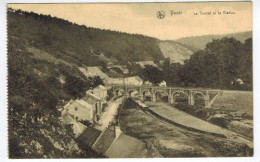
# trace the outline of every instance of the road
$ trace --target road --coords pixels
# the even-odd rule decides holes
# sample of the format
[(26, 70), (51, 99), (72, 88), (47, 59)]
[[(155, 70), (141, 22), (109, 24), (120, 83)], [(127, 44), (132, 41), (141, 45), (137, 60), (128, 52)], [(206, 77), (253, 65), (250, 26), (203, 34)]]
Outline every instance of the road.
[(95, 128), (101, 130), (101, 131), (108, 126), (111, 121), (113, 121), (114, 118), (117, 113), (117, 111), (119, 107), (119, 105), (123, 102), (124, 98), (125, 97), (122, 97), (118, 98), (116, 100), (112, 100), (108, 102), (108, 105), (105, 112), (102, 115)]

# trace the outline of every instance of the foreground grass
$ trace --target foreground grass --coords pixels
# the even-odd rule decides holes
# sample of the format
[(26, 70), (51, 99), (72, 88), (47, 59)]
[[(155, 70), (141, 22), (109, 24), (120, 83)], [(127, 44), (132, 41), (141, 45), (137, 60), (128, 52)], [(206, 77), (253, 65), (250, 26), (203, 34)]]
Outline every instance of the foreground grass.
[(228, 141), (227, 140), (208, 135), (201, 134), (188, 131), (182, 129), (162, 122), (141, 110), (136, 107), (138, 106), (130, 102), (126, 102), (123, 106), (119, 113), (119, 121), (122, 131), (129, 135), (142, 140), (147, 143), (148, 151), (149, 147), (153, 147), (164, 157), (207, 157), (226, 156), (244, 156), (244, 146), (239, 144)]
[(253, 140), (253, 92), (247, 91), (225, 91), (220, 95), (219, 95), (211, 107), (212, 108), (206, 108), (203, 106), (198, 105), (190, 106), (186, 102), (182, 102), (172, 105), (173, 107), (183, 111), (194, 116), (212, 123), (228, 129), (245, 136)]
[(240, 116), (247, 119), (253, 119), (253, 92), (251, 91), (223, 91), (223, 94), (217, 97), (217, 98), (214, 103), (213, 102), (212, 108), (218, 108), (223, 110), (224, 111), (229, 111), (233, 113), (235, 115)]

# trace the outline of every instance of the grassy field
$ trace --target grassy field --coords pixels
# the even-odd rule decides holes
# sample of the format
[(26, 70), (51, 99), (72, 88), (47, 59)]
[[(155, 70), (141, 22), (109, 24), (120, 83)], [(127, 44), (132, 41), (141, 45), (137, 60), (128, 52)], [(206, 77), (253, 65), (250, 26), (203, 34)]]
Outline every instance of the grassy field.
[(179, 103), (172, 105), (175, 108), (177, 108), (187, 113), (212, 123), (231, 130), (235, 132), (248, 137), (252, 139), (253, 137), (253, 91), (230, 91), (224, 90), (222, 94), (218, 96), (211, 107), (212, 108), (206, 108), (203, 106), (196, 105), (194, 106), (190, 106), (186, 103)]
[(120, 109), (119, 116), (119, 121), (122, 131), (131, 136), (143, 140), (147, 145), (147, 149), (148, 151), (152, 148), (157, 150), (163, 157), (203, 157), (226, 156), (244, 156), (243, 146), (232, 142), (227, 141), (223, 139), (216, 138), (215, 136), (207, 135), (199, 133), (191, 132), (183, 129), (163, 122), (146, 113), (139, 109), (134, 104), (131, 109), (131, 104), (126, 102), (127, 108)]
[(228, 111), (232, 113), (234, 115), (253, 120), (253, 92), (251, 91), (223, 91), (223, 94), (217, 97), (217, 98), (214, 103), (213, 102), (212, 108), (216, 109), (221, 109), (224, 111)]

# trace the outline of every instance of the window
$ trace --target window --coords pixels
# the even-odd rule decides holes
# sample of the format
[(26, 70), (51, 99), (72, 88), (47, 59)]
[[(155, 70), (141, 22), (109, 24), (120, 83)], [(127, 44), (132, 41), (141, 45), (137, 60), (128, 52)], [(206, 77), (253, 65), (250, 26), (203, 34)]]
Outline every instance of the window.
[(75, 111), (79, 110), (77, 109), (79, 108), (75, 107)]

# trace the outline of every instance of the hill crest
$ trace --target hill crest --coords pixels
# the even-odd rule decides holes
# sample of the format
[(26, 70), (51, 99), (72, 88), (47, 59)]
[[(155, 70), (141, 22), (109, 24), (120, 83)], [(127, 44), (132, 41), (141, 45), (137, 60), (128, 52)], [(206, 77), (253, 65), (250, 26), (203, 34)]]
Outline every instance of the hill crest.
[(207, 43), (212, 41), (212, 39), (220, 39), (224, 37), (229, 37), (227, 38), (233, 37), (238, 40), (244, 43), (246, 39), (251, 38), (252, 38), (252, 31), (244, 31), (246, 32), (241, 32), (225, 34), (215, 35), (208, 35), (196, 36), (186, 37), (174, 40), (172, 40), (178, 42), (183, 45), (190, 46), (198, 50), (200, 50), (204, 49)]

